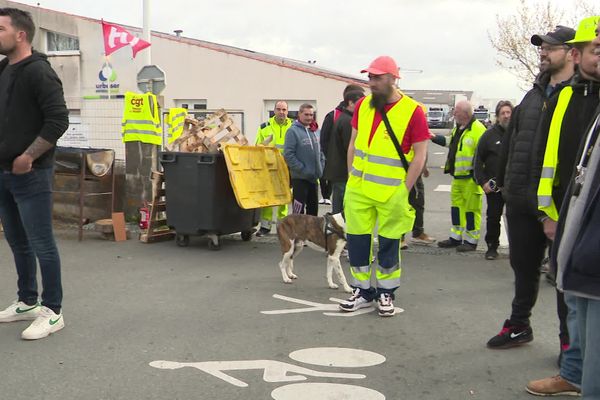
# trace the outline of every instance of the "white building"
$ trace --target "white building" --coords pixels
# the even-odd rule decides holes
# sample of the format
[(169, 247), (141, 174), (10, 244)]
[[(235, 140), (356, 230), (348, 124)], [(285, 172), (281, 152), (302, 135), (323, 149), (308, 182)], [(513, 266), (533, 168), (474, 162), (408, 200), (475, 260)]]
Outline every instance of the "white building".
[[(316, 107), (318, 122), (340, 102), (344, 88), (348, 83), (367, 84), (359, 78), (316, 67), (309, 63), (258, 53), (252, 51), (164, 33), (152, 32), (151, 62), (164, 70), (167, 78), (167, 86), (163, 92), (165, 108), (183, 106), (191, 110), (216, 109), (235, 110), (234, 117), (249, 140), (253, 142), (259, 125), (268, 118), (276, 100), (283, 99), (288, 101), (290, 111), (297, 111), (299, 105), (307, 101)], [(138, 92), (136, 75), (144, 64), (143, 50), (134, 60), (129, 45), (108, 56), (104, 56), (104, 46), (101, 21), (10, 1), (0, 0), (0, 6), (20, 8), (30, 12), (37, 27), (34, 48), (47, 54), (52, 65), (62, 80), (71, 118), (71, 128), (60, 143), (80, 147), (114, 148), (119, 159), (124, 159), (124, 147), (121, 143), (120, 126), (122, 111), (122, 95), (127, 91)], [(134, 34), (142, 36), (139, 28), (120, 25)], [(106, 21), (118, 25), (119, 21)]]

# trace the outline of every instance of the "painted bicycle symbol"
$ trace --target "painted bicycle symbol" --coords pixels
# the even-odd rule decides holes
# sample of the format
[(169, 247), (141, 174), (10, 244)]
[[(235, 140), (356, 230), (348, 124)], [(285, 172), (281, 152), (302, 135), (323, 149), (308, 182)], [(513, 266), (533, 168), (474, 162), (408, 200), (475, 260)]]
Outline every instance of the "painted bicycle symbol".
[[(309, 312), (318, 311), (322, 311), (323, 315), (337, 317), (353, 317), (365, 314), (370, 313), (376, 310), (376, 307), (373, 305), (369, 307), (360, 309), (351, 313), (341, 312), (339, 310), (339, 304), (346, 300), (335, 298), (328, 298), (333, 303), (320, 303), (298, 299), (277, 294), (272, 295), (277, 299), (293, 303), (304, 305), (309, 307), (299, 308), (261, 311), (262, 314), (271, 315), (288, 314)], [(396, 314), (404, 312), (404, 309), (395, 306)]]
[[(158, 360), (148, 364), (156, 369), (175, 370), (188, 367), (197, 369), (215, 377), (234, 386), (242, 388), (249, 387), (247, 383), (229, 374), (234, 371), (263, 370), (262, 378), (265, 382), (274, 383), (282, 383), (306, 381), (308, 377), (321, 378), (349, 379), (354, 380), (365, 379), (367, 375), (352, 373), (345, 373), (316, 370), (281, 361), (273, 360), (206, 361), (202, 362), (182, 362)], [(362, 386), (338, 383), (322, 383), (305, 382), (288, 384), (277, 388), (270, 393), (273, 400), (293, 400), (301, 398), (309, 398), (313, 400), (340, 399), (353, 400), (385, 400), (385, 396), (379, 392)], [(361, 368), (375, 366), (385, 362), (385, 357), (377, 353), (358, 349), (330, 347), (299, 349), (289, 354), (291, 359), (301, 363), (323, 367), (346, 368)]]

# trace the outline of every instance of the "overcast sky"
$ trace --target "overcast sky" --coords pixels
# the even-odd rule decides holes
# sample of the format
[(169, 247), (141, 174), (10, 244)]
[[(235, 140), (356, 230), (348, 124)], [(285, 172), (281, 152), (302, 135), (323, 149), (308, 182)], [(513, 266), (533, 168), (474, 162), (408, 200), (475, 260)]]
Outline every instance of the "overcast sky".
[[(151, 29), (169, 33), (176, 29), (182, 29), (185, 36), (301, 60), (316, 60), (318, 66), (356, 75), (376, 56), (386, 54), (395, 58), (401, 70), (405, 70), (400, 86), (404, 89), (445, 89), (474, 90), (480, 98), (507, 98), (519, 100), (523, 94), (513, 76), (495, 65), (495, 53), (489, 42), (488, 32), (495, 32), (496, 15), (512, 14), (519, 0), (395, 0), (360, 1), (356, 0), (334, 1), (325, 0), (310, 2), (282, 0), (212, 0), (151, 0)], [(21, 0), (21, 2), (89, 17), (135, 26), (142, 26), (142, 0)]]

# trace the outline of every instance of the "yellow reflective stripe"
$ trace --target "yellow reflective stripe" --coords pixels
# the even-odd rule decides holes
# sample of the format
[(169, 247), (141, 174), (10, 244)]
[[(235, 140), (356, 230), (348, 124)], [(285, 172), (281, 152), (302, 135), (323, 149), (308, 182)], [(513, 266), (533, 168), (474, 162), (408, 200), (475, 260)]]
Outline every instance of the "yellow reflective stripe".
[(401, 271), (401, 267), (397, 266), (390, 269), (384, 269), (377, 265), (376, 274), (377, 282), (377, 286), (386, 289), (394, 289), (400, 285)]
[(363, 179), (363, 180), (372, 182), (380, 184), (387, 186), (398, 186), (402, 183), (402, 179), (389, 178), (371, 174), (365, 174), (361, 171), (353, 168), (350, 173), (350, 174)]
[(544, 212), (549, 217), (554, 220), (558, 220), (558, 211), (552, 197), (552, 193), (554, 188), (557, 168), (559, 163), (558, 152), (563, 120), (571, 98), (573, 93), (573, 89), (570, 85), (561, 90), (552, 118), (548, 135), (542, 168), (542, 172), (537, 191), (538, 201), (538, 209)]
[(354, 285), (363, 289), (370, 289), (371, 271), (370, 266), (365, 266), (363, 267), (352, 267), (350, 268), (352, 276), (354, 280)]
[(547, 178), (554, 178), (555, 172), (555, 168), (551, 167), (544, 167), (542, 168), (541, 177), (542, 179)]
[(550, 207), (552, 204), (552, 196), (546, 196), (538, 195), (538, 208), (540, 209), (544, 207)]
[(455, 172), (466, 171), (470, 171), (474, 168), (470, 165), (468, 166), (460, 166), (456, 167), (455, 165)]
[(171, 119), (176, 119), (181, 117), (185, 117), (187, 114), (187, 112), (181, 112), (171, 116)]
[(471, 157), (456, 157), (455, 161), (458, 162), (471, 162), (473, 158)]
[(128, 134), (146, 134), (156, 136), (161, 136), (161, 134), (151, 130), (138, 129), (132, 128), (123, 129), (122, 136), (124, 136)]
[(403, 167), (402, 162), (400, 159), (395, 159), (381, 156), (369, 155), (367, 158), (368, 162), (376, 164), (384, 165), (389, 166)]

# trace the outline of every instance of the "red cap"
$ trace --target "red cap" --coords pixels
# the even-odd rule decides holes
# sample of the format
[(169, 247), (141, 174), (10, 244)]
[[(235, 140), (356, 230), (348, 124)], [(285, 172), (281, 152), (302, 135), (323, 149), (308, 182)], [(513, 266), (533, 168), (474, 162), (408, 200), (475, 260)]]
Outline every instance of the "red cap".
[(396, 63), (391, 57), (387, 56), (382, 56), (375, 58), (371, 63), (368, 68), (361, 70), (361, 73), (370, 73), (376, 75), (390, 74), (397, 78), (400, 78), (398, 68)]

